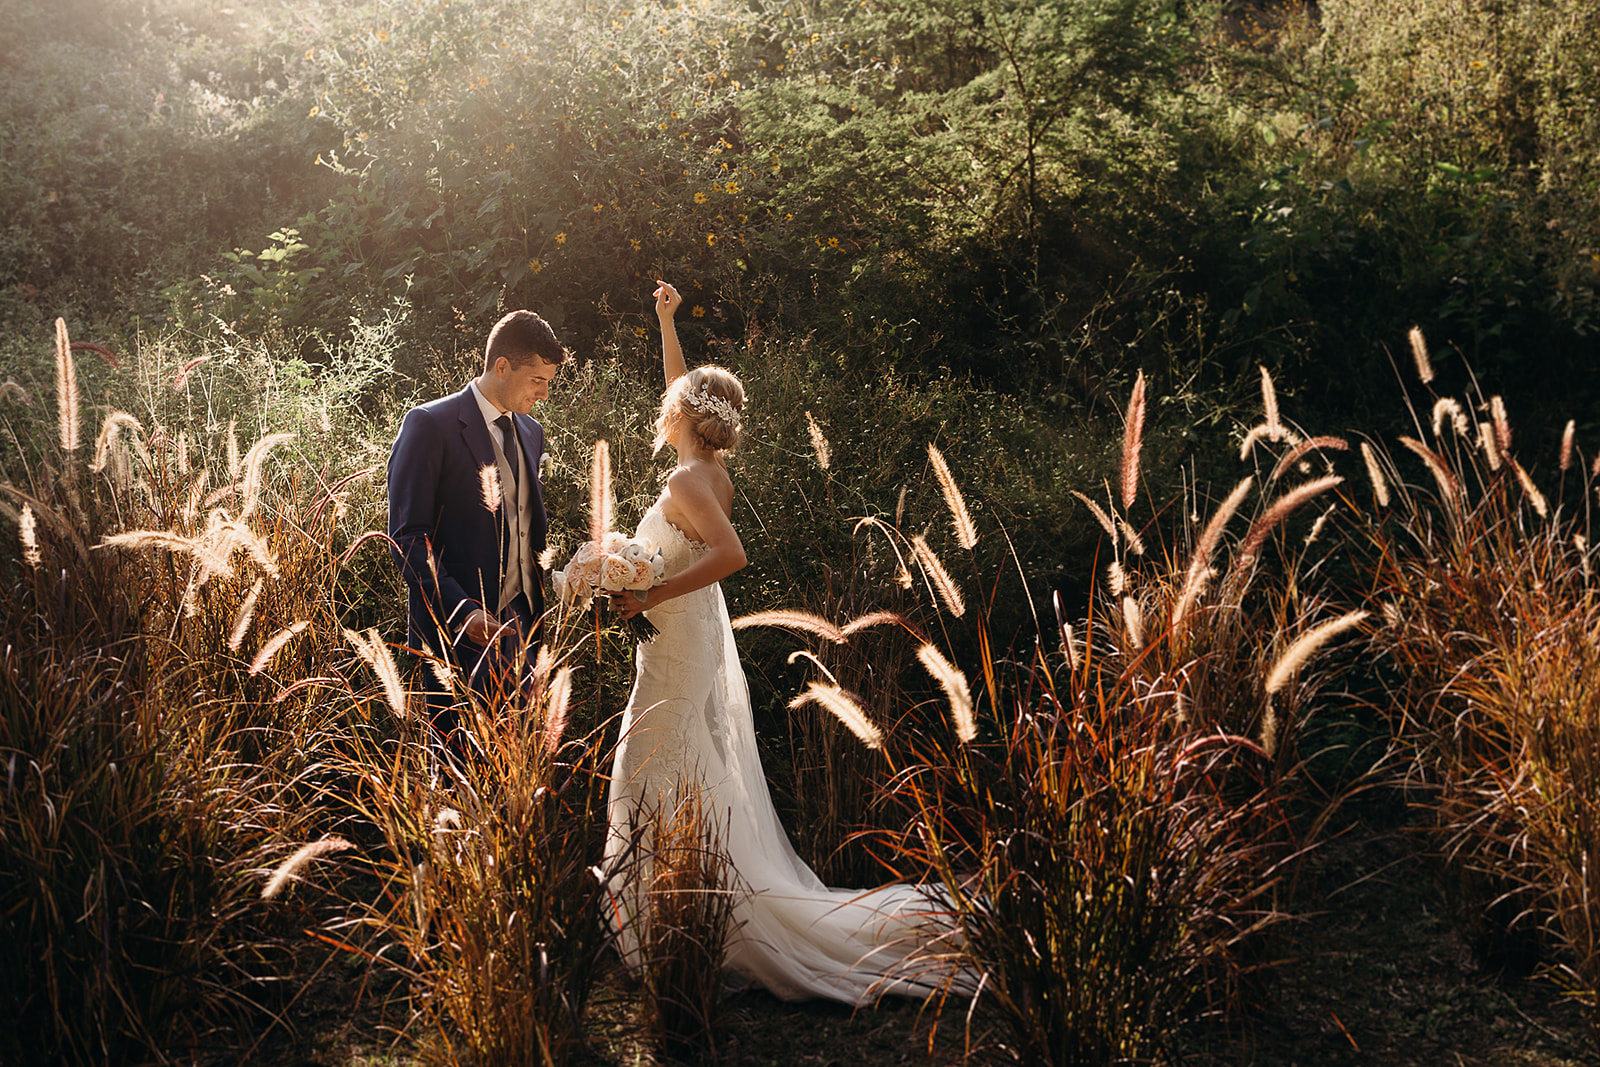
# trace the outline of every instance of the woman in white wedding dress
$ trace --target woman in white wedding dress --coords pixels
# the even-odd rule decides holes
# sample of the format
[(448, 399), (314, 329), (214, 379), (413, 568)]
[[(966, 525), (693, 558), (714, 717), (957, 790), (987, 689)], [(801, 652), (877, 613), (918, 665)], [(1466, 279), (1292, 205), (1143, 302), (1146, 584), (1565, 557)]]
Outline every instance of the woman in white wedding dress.
[[(610, 782), (607, 863), (621, 914), (640, 906), (629, 877), (633, 835), (652, 810), (671, 810), (681, 782), (696, 782), (733, 871), (736, 901), (726, 965), (733, 979), (759, 983), (783, 999), (824, 997), (855, 1004), (886, 993), (926, 996), (945, 987), (945, 975), (926, 952), (948, 927), (930, 896), (914, 885), (894, 885), (866, 892), (826, 887), (795, 852), (776, 815), (755, 743), (749, 695), (719, 581), (746, 565), (746, 555), (730, 519), (734, 491), (722, 455), (737, 443), (745, 389), (732, 373), (717, 367), (686, 368), (673, 322), (682, 297), (664, 281), (655, 292), (667, 386), (657, 424), (657, 444), (672, 443), (679, 458), (662, 494), (643, 516), (636, 534), (663, 550), (666, 578), (641, 601), (631, 593), (615, 600), (625, 618), (644, 610), (660, 634), (637, 648), (636, 681), (623, 719)], [(638, 949), (625, 917), (618, 931), (625, 957), (637, 961)]]

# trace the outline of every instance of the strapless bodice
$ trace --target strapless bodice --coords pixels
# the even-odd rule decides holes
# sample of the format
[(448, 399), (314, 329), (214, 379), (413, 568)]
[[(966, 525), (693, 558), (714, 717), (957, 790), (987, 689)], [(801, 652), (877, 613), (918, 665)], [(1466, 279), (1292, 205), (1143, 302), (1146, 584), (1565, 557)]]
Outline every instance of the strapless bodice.
[(658, 500), (646, 511), (637, 528), (636, 536), (661, 551), (665, 562), (664, 577), (671, 578), (701, 557), (710, 547), (704, 543), (690, 538), (664, 516)]

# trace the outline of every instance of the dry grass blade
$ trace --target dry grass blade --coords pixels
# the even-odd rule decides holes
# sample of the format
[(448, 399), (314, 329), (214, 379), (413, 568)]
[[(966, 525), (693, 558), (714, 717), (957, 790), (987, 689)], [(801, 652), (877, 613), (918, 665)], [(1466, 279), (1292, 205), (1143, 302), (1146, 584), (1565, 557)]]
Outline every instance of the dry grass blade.
[(29, 392), (14, 380), (8, 378), (4, 383), (0, 383), (0, 403), (15, 398), (25, 405), (31, 406), (31, 398)]
[(81, 401), (74, 360), (71, 353), (71, 345), (65, 320), (58, 317), (55, 322), (56, 382), (57, 387), (59, 443), (62, 450), (71, 453), (80, 447), (81, 423), (80, 419)]
[(846, 634), (837, 626), (818, 615), (798, 610), (777, 609), (744, 615), (732, 620), (731, 625), (735, 630), (756, 627), (771, 627), (788, 629), (811, 634), (837, 644), (844, 644), (847, 640)]
[(883, 742), (883, 735), (880, 729), (871, 722), (859, 701), (839, 686), (810, 682), (804, 691), (791, 700), (788, 706), (792, 709), (798, 709), (808, 704), (815, 704), (832, 714), (865, 745), (872, 749), (881, 749)]
[(1313, 628), (1294, 641), (1279, 658), (1269, 673), (1265, 686), (1266, 693), (1270, 695), (1280, 692), (1294, 675), (1315, 652), (1332, 639), (1363, 622), (1368, 616), (1369, 612), (1357, 610), (1324, 622)]
[(958, 740), (965, 744), (973, 741), (977, 735), (971, 694), (965, 675), (945, 658), (943, 654), (932, 644), (923, 644), (918, 650), (918, 658), (943, 689), (946, 694), (950, 707), (953, 727)]
[(951, 514), (957, 542), (962, 549), (970, 550), (974, 547), (978, 539), (975, 525), (951, 471), (940, 451), (931, 442), (927, 447), (929, 458), (947, 507)]
[(1270, 473), (1268, 481), (1275, 481), (1312, 451), (1328, 450), (1337, 451), (1345, 451), (1349, 449), (1348, 441), (1336, 436), (1322, 435), (1308, 438), (1295, 445), (1281, 457)]
[(303, 845), (290, 857), (276, 868), (261, 891), (261, 899), (272, 899), (292, 880), (298, 878), (300, 871), (310, 863), (324, 856), (355, 847), (349, 840), (334, 836)]
[(590, 489), (590, 538), (596, 545), (600, 544), (613, 525), (612, 506), (612, 472), (608, 441), (599, 438), (596, 442), (591, 466)]
[(1137, 497), (1140, 452), (1142, 448), (1144, 422), (1146, 413), (1145, 381), (1142, 370), (1137, 375), (1125, 416), (1125, 431), (1119, 471), (1120, 476), (1121, 503), (1124, 510), (1131, 508)]
[(960, 590), (921, 534), (912, 539), (913, 554), (939, 597), (951, 614), (959, 618), (964, 615), (966, 607)]

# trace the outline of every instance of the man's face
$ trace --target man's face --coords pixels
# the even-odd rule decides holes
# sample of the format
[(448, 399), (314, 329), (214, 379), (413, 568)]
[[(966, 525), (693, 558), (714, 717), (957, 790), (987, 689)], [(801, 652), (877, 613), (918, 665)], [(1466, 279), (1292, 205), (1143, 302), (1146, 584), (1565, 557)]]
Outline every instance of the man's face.
[(507, 409), (519, 413), (527, 413), (534, 402), (545, 399), (549, 396), (550, 386), (560, 367), (535, 357), (530, 362), (520, 368), (511, 368), (508, 361), (504, 361), (504, 402)]

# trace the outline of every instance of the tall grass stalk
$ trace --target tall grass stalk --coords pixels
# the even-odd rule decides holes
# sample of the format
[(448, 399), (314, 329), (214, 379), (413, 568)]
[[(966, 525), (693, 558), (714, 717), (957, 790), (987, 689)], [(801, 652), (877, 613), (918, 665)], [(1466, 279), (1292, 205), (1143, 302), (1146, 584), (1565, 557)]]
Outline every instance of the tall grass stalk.
[[(1382, 612), (1381, 645), (1394, 666), (1395, 732), (1408, 754), (1406, 784), (1426, 819), (1450, 908), (1484, 966), (1520, 975), (1543, 968), (1587, 1006), (1592, 1024), (1600, 1031), (1600, 893), (1591, 876), (1600, 858), (1600, 717), (1600, 592), (1595, 585), (1586, 496), (1594, 481), (1579, 464), (1557, 465), (1564, 482), (1549, 501), (1512, 449), (1513, 437), (1505, 406), (1490, 399), (1488, 433), (1469, 438), (1438, 412), (1472, 406), (1436, 398), (1431, 445), (1408, 437), (1399, 443), (1422, 462), (1427, 476), (1421, 486), (1402, 484), (1387, 521), (1370, 524), (1374, 612)], [(1574, 445), (1564, 435), (1560, 448), (1565, 459)]]

